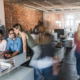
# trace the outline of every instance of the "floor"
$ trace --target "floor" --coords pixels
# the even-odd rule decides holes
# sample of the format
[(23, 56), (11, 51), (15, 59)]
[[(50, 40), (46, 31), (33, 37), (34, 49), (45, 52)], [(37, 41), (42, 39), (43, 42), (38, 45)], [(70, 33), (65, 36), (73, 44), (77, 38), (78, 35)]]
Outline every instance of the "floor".
[[(63, 63), (61, 63), (62, 65), (57, 67), (56, 69), (55, 67), (55, 74), (53, 71), (53, 75), (47, 77), (45, 80), (77, 80), (77, 76), (76, 67), (76, 59), (74, 55), (74, 52), (75, 48), (72, 49), (68, 48), (66, 50), (65, 57)], [(46, 70), (48, 70), (47, 68)], [(57, 75), (56, 76), (56, 74), (57, 74)]]
[(67, 49), (66, 52), (64, 61), (61, 67), (60, 71), (58, 75), (58, 79), (56, 80), (77, 80), (77, 76), (76, 67), (76, 59), (74, 55), (74, 53), (75, 47), (72, 49)]
[[(56, 75), (52, 74), (51, 76), (47, 77), (48, 78), (44, 80), (77, 80), (77, 76), (76, 67), (76, 59), (74, 55), (74, 49), (76, 48), (71, 49), (67, 48), (69, 49), (66, 49), (65, 57), (63, 62), (62, 65), (57, 67), (56, 70), (56, 71), (58, 75)], [(46, 68), (44, 72), (47, 72), (45, 71), (49, 69), (47, 69)], [(55, 72), (55, 74), (56, 74), (56, 73)]]

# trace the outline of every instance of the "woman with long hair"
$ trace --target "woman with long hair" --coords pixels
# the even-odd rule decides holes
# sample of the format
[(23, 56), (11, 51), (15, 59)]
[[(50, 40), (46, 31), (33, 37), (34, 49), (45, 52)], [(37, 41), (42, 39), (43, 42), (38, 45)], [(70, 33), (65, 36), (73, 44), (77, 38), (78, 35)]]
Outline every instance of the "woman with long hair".
[(30, 47), (33, 52), (34, 53), (29, 65), (31, 65), (29, 66), (36, 68), (34, 67), (38, 64), (36, 64), (37, 62), (37, 58), (38, 60), (42, 52), (42, 50), (40, 46), (39, 44), (38, 46), (37, 42), (36, 44), (30, 34), (26, 31), (21, 28), (23, 27), (19, 24), (15, 24), (13, 27), (14, 31), (16, 34), (17, 35), (21, 36), (23, 43), (23, 52), (26, 53), (27, 53), (27, 45)]
[(79, 75), (79, 80), (80, 80), (80, 23), (79, 23), (77, 31), (74, 36), (74, 41), (76, 45), (75, 54), (77, 62), (76, 65), (77, 71), (78, 77)]

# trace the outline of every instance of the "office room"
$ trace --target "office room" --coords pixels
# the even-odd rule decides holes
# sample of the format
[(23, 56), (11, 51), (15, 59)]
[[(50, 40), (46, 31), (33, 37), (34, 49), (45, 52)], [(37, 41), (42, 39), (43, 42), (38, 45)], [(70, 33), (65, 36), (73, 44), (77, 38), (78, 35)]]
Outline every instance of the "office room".
[(80, 1), (78, 0), (0, 0), (0, 80), (80, 80), (80, 30)]

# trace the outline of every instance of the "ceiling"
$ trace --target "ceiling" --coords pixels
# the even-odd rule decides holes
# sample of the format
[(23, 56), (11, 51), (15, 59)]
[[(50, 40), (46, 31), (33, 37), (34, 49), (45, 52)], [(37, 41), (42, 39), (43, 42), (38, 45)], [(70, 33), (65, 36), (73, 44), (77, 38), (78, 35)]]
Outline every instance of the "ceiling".
[[(8, 0), (9, 1), (13, 3), (18, 3), (27, 7), (28, 7), (39, 10), (47, 12), (52, 11), (56, 12), (59, 11), (69, 11), (76, 10), (80, 10), (80, 0)], [(6, 1), (7, 1), (7, 0), (6, 0)]]

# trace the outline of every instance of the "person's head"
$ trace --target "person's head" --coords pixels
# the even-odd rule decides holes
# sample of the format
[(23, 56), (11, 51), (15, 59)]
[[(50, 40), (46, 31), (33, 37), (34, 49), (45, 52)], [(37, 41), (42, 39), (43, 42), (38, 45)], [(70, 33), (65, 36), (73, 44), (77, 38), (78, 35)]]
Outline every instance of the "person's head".
[(8, 33), (11, 38), (15, 38), (16, 37), (13, 29), (9, 29), (8, 32)]
[(20, 34), (18, 33), (23, 31), (23, 30), (21, 25), (19, 24), (15, 24), (13, 27), (14, 31), (16, 34), (16, 35)]
[(2, 40), (3, 35), (3, 31), (1, 29), (0, 31), (0, 40)]
[(42, 21), (38, 21), (38, 24), (42, 23), (40, 22)]
[(43, 22), (39, 21), (38, 20), (38, 25), (43, 25)]

